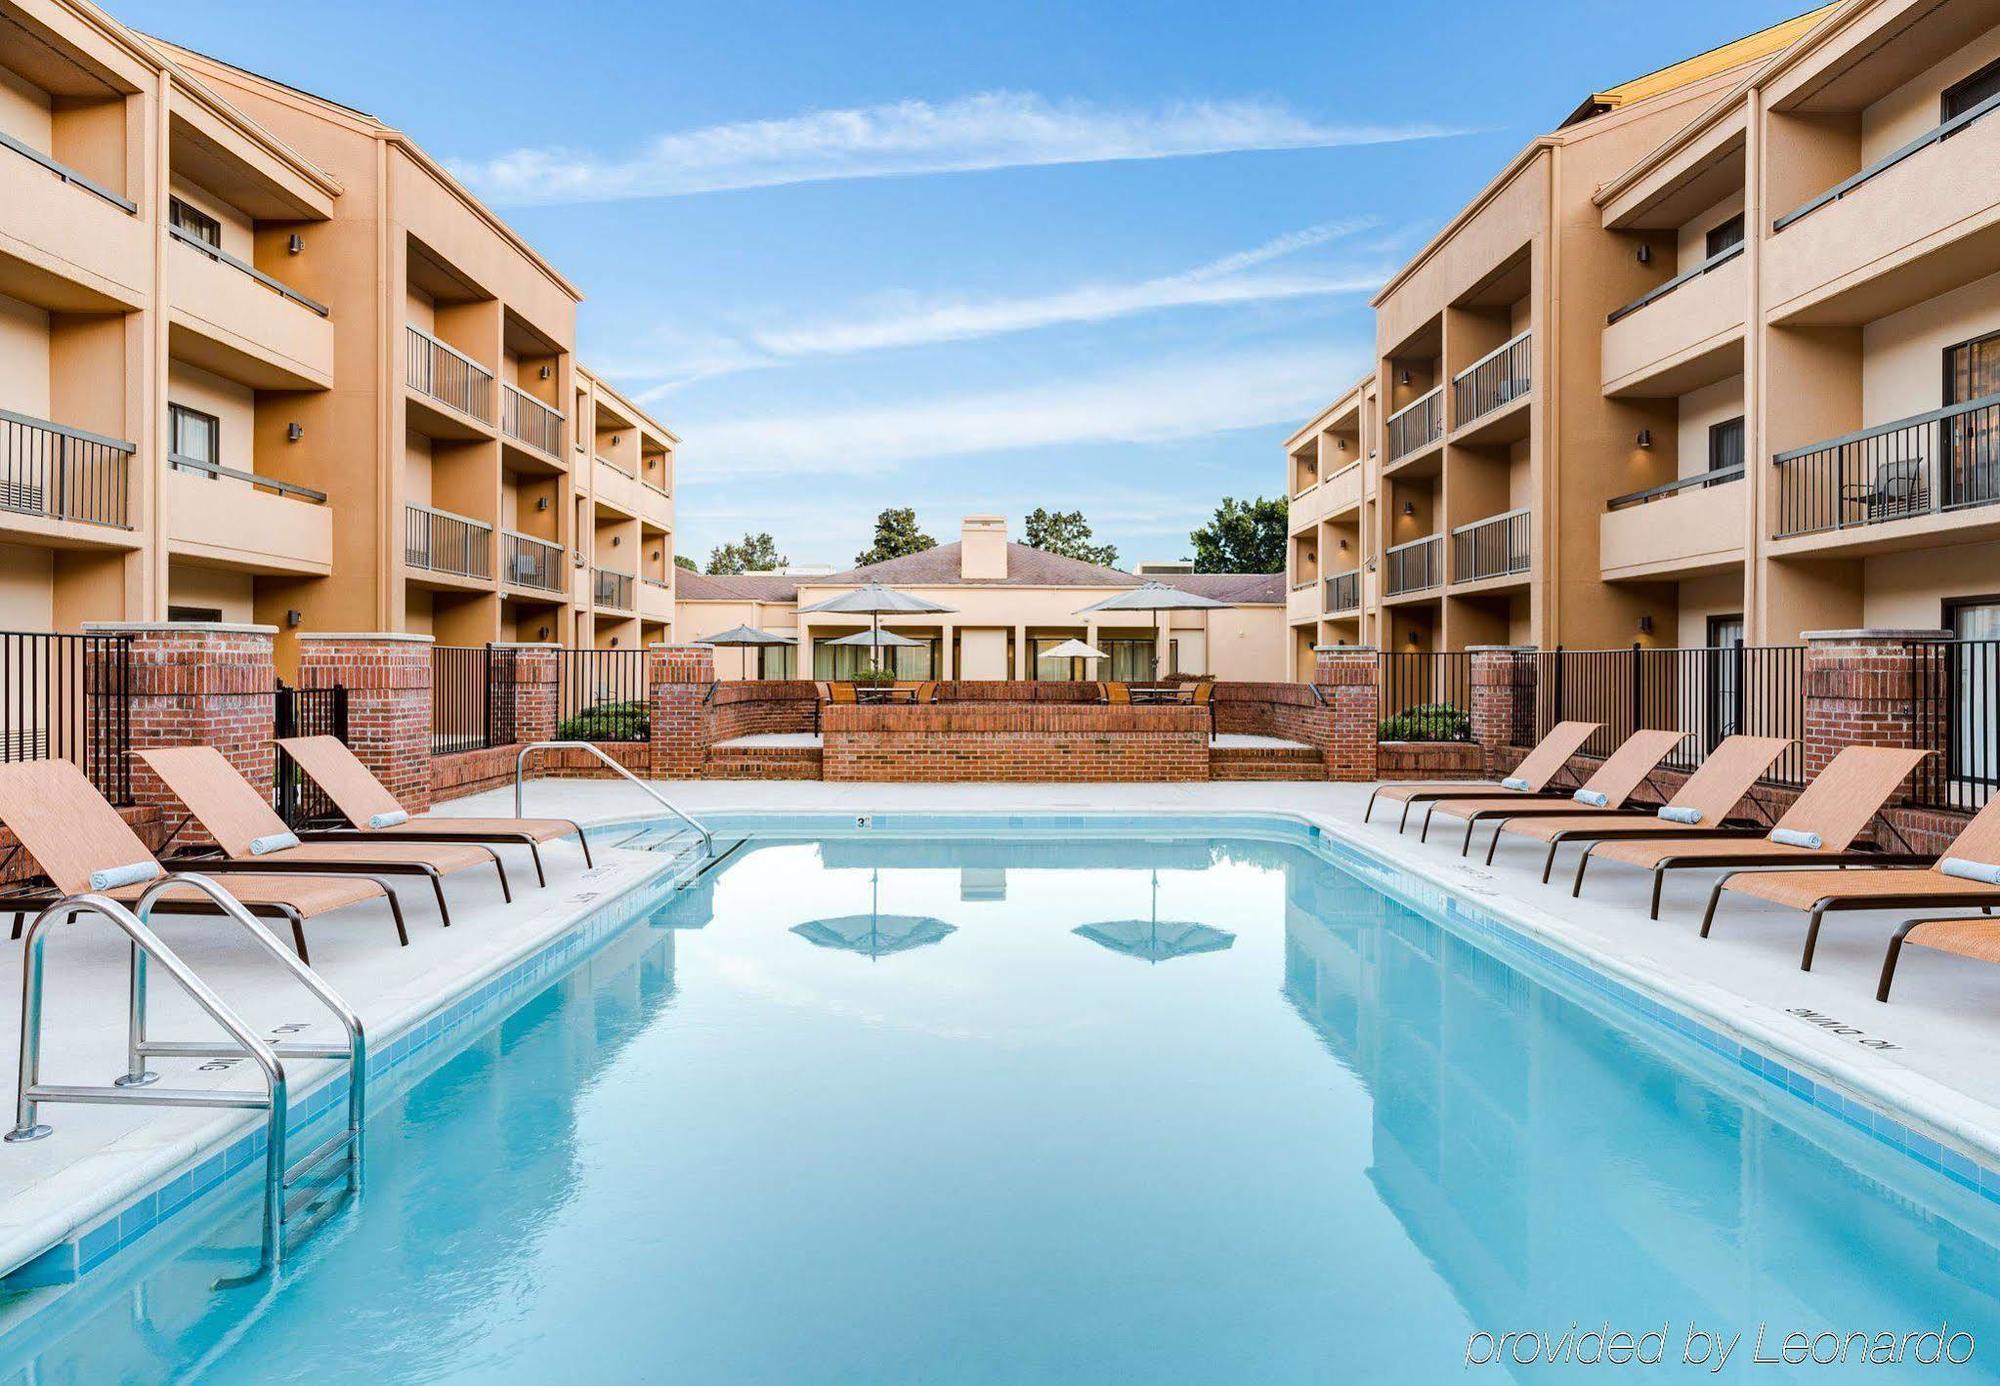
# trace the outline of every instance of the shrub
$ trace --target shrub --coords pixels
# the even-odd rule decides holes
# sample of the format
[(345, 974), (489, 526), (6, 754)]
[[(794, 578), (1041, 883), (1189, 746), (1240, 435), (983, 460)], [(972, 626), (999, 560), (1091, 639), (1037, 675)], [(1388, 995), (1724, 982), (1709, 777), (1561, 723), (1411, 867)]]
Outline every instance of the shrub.
[(897, 675), (892, 667), (862, 667), (853, 674), (849, 681), (859, 684), (891, 684), (897, 681)]
[(557, 728), (557, 739), (593, 741), (642, 741), (650, 738), (648, 705), (640, 701), (618, 701), (597, 704), (561, 721)]
[(1414, 706), (1381, 722), (1378, 729), (1378, 739), (1385, 741), (1461, 741), (1470, 739), (1470, 716), (1447, 702)]

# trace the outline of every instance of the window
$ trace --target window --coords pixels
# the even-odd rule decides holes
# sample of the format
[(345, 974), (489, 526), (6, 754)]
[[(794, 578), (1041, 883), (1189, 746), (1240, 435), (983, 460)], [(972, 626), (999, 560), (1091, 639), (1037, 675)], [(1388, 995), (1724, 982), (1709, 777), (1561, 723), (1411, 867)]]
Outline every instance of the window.
[(796, 678), (797, 651), (795, 646), (767, 646), (759, 650), (760, 677), (769, 680), (791, 680)]
[(1745, 419), (1739, 416), (1710, 426), (1708, 433), (1708, 470), (1715, 471), (1727, 468), (1740, 468), (1744, 463)]
[(221, 244), (220, 224), (217, 219), (183, 201), (179, 197), (170, 198), (170, 224), (188, 235), (219, 249)]
[(1949, 600), (1944, 603), (1943, 624), (1959, 644), (1949, 649), (1950, 668), (1942, 671), (1949, 682), (1946, 746), (1951, 802), (1960, 807), (1973, 808), (1982, 805), (2000, 785), (2000, 717), (1994, 716), (1996, 690), (2000, 690), (2000, 597), (1982, 596)]
[[(1939, 423), (1939, 503), (1947, 508), (2000, 502), (2000, 407), (1988, 406), (1948, 416)], [(1946, 407), (1964, 404), (2000, 394), (2000, 333), (1994, 333), (1946, 348), (1943, 354), (1943, 402)], [(1920, 498), (1919, 509), (1929, 509), (1928, 498)]]
[(170, 421), (169, 462), (178, 470), (192, 472), (214, 479), (215, 472), (199, 466), (183, 465), (187, 463), (205, 463), (212, 467), (220, 465), (219, 420), (216, 416), (175, 404), (169, 404)]
[(170, 605), (168, 609), (168, 621), (176, 623), (220, 623), (223, 619), (223, 614), (220, 608)]
[[(870, 649), (858, 646), (840, 646), (821, 641), (814, 643), (814, 677), (820, 680), (851, 681), (871, 667)], [(881, 664), (899, 680), (918, 681), (933, 678), (935, 642), (917, 646), (884, 647), (881, 652)]]
[(1709, 230), (1706, 235), (1705, 255), (1712, 257), (1731, 247), (1742, 243), (1745, 235), (1745, 216), (1739, 212)]
[(2000, 94), (2000, 61), (1996, 61), (1944, 90), (1940, 100), (1940, 123), (1948, 123)]

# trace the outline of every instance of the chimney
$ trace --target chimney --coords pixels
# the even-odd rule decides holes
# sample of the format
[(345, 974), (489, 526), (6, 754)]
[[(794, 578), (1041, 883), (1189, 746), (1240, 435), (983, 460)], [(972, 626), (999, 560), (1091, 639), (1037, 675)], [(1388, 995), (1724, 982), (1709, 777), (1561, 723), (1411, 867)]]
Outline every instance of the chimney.
[(1005, 579), (1008, 575), (1008, 549), (1007, 522), (1004, 516), (982, 515), (963, 517), (961, 535), (961, 578), (968, 580), (986, 580)]

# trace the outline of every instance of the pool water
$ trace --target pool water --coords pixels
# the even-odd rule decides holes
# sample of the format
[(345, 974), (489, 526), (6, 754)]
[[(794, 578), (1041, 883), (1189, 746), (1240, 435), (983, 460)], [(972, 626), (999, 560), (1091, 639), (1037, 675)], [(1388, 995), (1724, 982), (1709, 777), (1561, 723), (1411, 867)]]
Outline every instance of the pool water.
[[(1254, 839), (918, 839), (863, 834), (751, 844), (371, 1114), (368, 1190), (271, 1283), (216, 1294), (209, 1282), (240, 1265), (250, 1226), (240, 1213), (186, 1230), (0, 1341), (0, 1380), (37, 1383), (157, 1382), (1435, 1381), (1462, 1377), (1471, 1334), (1602, 1329), (1662, 1334), (1671, 1373), (1691, 1327), (1743, 1336), (1724, 1376), (1771, 1377), (1748, 1363), (1760, 1323), (1771, 1355), (1784, 1334), (1970, 1332), (1978, 1352), (1954, 1379), (1975, 1380), (2000, 1356), (2000, 1219), (1986, 1201), (1690, 1044), (1445, 929), (1297, 843)], [(1500, 1362), (1473, 1375), (1535, 1377), (1551, 1371)]]

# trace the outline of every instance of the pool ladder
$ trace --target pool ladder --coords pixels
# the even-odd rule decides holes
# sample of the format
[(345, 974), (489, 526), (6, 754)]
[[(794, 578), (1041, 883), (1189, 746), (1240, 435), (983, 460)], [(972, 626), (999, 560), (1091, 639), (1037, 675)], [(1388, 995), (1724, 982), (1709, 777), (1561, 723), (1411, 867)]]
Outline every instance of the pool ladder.
[[(131, 909), (101, 893), (83, 892), (60, 899), (36, 915), (26, 932), (16, 1124), (2, 1139), (11, 1144), (39, 1140), (52, 1130), (38, 1119), (41, 1104), (64, 1103), (265, 1111), (265, 1168), (259, 1263), (250, 1274), (216, 1281), (217, 1290), (250, 1283), (276, 1270), (285, 1255), (288, 1229), (302, 1239), (362, 1184), (367, 1050), (362, 1022), (342, 998), (260, 921), (206, 875), (180, 871), (153, 882)], [(86, 913), (100, 914), (126, 935), (129, 947), (127, 1070), (106, 1086), (52, 1085), (41, 1081), (44, 950), (49, 925)], [(149, 927), (152, 908), (163, 893), (180, 886), (205, 894), (222, 916), (239, 926), (333, 1014), (347, 1034), (344, 1045), (260, 1036)], [(283, 1063), (288, 1059), (344, 1060), (348, 1083), (345, 1123), (296, 1162), (288, 1164), (288, 1079)], [(157, 1040), (147, 1032), (148, 964), (162, 968), (228, 1036), (228, 1040)], [(151, 1057), (251, 1060), (262, 1075), (264, 1091), (159, 1088), (145, 1061)], [(281, 1035), (304, 1027), (284, 1026)]]
[(701, 860), (715, 857), (714, 835), (706, 826), (682, 810), (650, 785), (641, 780), (596, 745), (585, 741), (543, 741), (526, 744), (518, 751), (514, 792), (514, 811), (517, 818), (522, 817), (525, 769), (533, 754), (539, 751), (555, 749), (586, 751), (653, 799), (683, 826), (669, 831), (652, 828), (640, 829), (616, 845), (655, 852), (688, 833), (697, 840), (686, 849), (674, 851), (675, 858), (692, 854), (698, 849)]

